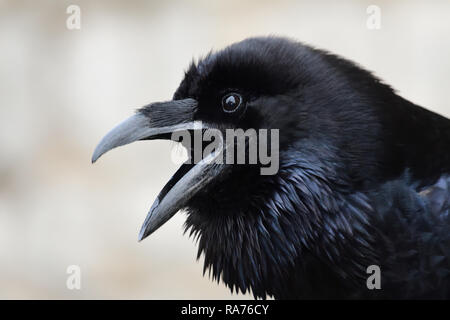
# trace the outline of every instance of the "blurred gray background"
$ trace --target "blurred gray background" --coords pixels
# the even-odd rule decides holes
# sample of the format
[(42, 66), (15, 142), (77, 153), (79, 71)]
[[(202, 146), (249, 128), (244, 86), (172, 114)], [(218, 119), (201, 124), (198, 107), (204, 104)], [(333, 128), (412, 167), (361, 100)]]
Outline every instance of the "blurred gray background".
[[(0, 298), (80, 299), (121, 298), (125, 299), (180, 298), (252, 298), (244, 295), (232, 295), (225, 287), (202, 276), (202, 261), (196, 262), (196, 245), (181, 231), (185, 216), (181, 213), (142, 243), (136, 242), (139, 228), (156, 195), (177, 168), (169, 156), (174, 144), (169, 142), (137, 143), (109, 153), (94, 166), (90, 164), (91, 153), (99, 139), (114, 125), (148, 102), (170, 99), (192, 58), (197, 58), (210, 51), (254, 35), (285, 35), (342, 55), (373, 71), (406, 98), (446, 116), (450, 116), (450, 1), (288, 1), (208, 1), (204, 0), (186, 1), (0, 1)], [(66, 7), (76, 3), (81, 9), (81, 30), (66, 29)], [(81, 290), (69, 290), (66, 286), (68, 265), (78, 265), (82, 269)], [(367, 29), (367, 7), (372, 4), (381, 7), (381, 30)]]

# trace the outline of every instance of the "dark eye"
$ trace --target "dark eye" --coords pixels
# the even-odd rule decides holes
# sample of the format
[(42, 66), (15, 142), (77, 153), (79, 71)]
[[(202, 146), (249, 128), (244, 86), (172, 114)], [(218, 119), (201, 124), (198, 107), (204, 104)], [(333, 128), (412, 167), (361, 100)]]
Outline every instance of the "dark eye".
[(234, 112), (241, 105), (243, 100), (241, 95), (237, 93), (229, 93), (222, 98), (222, 106), (225, 112)]

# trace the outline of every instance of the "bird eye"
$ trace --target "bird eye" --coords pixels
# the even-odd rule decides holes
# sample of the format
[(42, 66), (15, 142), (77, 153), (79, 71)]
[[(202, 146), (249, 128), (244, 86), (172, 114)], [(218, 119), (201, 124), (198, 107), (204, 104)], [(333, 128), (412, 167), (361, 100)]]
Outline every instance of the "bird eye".
[(222, 106), (225, 112), (233, 112), (241, 105), (243, 100), (241, 95), (236, 93), (229, 93), (222, 98)]

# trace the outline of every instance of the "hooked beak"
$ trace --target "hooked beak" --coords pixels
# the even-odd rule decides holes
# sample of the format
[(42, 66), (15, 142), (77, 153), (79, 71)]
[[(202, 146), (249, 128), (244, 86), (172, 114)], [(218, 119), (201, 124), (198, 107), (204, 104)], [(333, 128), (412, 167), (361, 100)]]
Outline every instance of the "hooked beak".
[[(193, 99), (185, 99), (151, 104), (141, 109), (135, 114), (112, 129), (100, 142), (96, 148), (92, 157), (92, 163), (96, 162), (102, 155), (110, 150), (139, 140), (162, 139), (169, 139), (172, 133), (185, 130), (200, 130), (206, 127), (200, 122), (194, 121), (194, 114), (197, 108), (197, 101)], [(139, 236), (139, 241), (143, 240), (170, 219), (179, 210), (186, 206), (187, 201), (193, 197), (202, 187), (217, 176), (223, 170), (223, 166), (218, 165), (214, 161), (220, 154), (220, 152), (213, 152), (196, 164), (183, 164), (163, 188), (151, 208), (142, 226)]]

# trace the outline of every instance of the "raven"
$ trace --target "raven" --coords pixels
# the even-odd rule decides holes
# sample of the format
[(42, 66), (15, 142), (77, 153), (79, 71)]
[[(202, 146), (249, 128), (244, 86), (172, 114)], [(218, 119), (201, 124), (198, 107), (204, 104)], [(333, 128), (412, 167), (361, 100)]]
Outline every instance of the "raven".
[[(263, 175), (260, 171), (261, 163), (238, 165), (214, 163), (203, 159), (196, 163), (184, 163), (160, 192), (142, 226), (139, 241), (151, 234), (182, 208), (188, 213), (185, 227), (198, 241), (198, 257), (204, 254), (204, 274), (207, 270), (215, 281), (221, 280), (234, 292), (251, 292), (255, 298), (297, 299), (302, 298), (332, 299), (337, 298), (425, 299), (450, 298), (450, 120), (410, 102), (396, 94), (392, 88), (356, 64), (338, 56), (283, 37), (257, 37), (244, 40), (192, 62), (171, 101), (149, 104), (108, 133), (94, 150), (93, 163), (108, 150), (139, 140), (173, 139), (173, 133), (184, 129), (192, 133), (208, 128), (225, 129), (279, 129), (279, 169), (275, 174)], [(378, 271), (378, 287), (370, 287), (371, 270)]]

